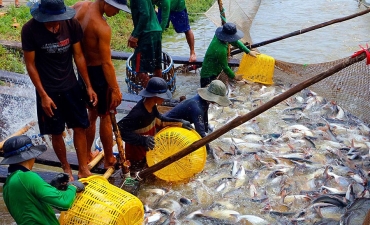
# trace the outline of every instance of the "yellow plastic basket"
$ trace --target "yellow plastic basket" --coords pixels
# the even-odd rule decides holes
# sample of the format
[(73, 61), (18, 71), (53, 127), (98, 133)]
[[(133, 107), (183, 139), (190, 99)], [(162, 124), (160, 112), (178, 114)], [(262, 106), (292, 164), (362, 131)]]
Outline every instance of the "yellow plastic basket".
[(73, 205), (69, 210), (61, 213), (59, 220), (61, 225), (74, 225), (78, 224), (89, 225), (142, 225), (144, 218), (143, 203), (135, 196), (111, 184), (102, 176), (95, 175), (87, 178), (80, 179), (80, 181), (87, 184), (84, 191), (80, 193), (78, 193)]
[(264, 54), (260, 54), (255, 57), (251, 56), (248, 54), (244, 54), (240, 63), (240, 65), (236, 73), (237, 74), (242, 74), (244, 79), (259, 83), (270, 85), (274, 84), (273, 80), (275, 61), (273, 57)]
[[(147, 152), (147, 163), (149, 167), (161, 161), (178, 152), (201, 138), (201, 136), (194, 130), (188, 130), (183, 128), (175, 127), (168, 127), (163, 129), (155, 135), (155, 148)], [(207, 153), (205, 145), (182, 158), (154, 173), (157, 177), (163, 180), (170, 181), (179, 181), (184, 179), (189, 178), (202, 171), (206, 162)]]

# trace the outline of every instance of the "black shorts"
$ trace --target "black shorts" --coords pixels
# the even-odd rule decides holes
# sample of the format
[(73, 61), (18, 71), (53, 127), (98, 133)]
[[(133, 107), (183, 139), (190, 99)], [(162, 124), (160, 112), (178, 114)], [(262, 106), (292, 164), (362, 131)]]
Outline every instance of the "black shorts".
[(54, 102), (58, 109), (53, 109), (54, 115), (53, 117), (48, 117), (42, 108), (40, 95), (36, 91), (37, 111), (38, 121), (40, 132), (40, 134), (51, 134), (58, 135), (62, 133), (65, 129), (66, 123), (68, 128), (83, 128), (85, 129), (89, 127), (89, 123), (88, 116), (82, 92), (80, 87), (77, 83), (75, 86), (70, 89), (66, 91), (60, 92), (54, 92), (48, 93), (49, 96)]
[[(108, 88), (109, 88), (108, 84), (105, 78), (102, 66), (98, 66), (89, 66), (87, 67), (91, 85), (93, 89), (97, 95), (98, 99), (98, 103), (96, 107), (99, 115), (107, 115), (109, 112), (110, 97)], [(89, 99), (87, 99), (88, 101), (89, 103)]]

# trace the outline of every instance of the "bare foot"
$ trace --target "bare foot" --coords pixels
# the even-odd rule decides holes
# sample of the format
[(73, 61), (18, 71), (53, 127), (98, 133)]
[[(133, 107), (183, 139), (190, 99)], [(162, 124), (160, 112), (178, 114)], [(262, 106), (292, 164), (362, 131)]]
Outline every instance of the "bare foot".
[(196, 54), (194, 53), (190, 55), (189, 62), (195, 62), (196, 60)]
[(90, 154), (89, 158), (88, 159), (88, 163), (89, 163), (101, 152), (97, 150), (93, 150), (95, 151), (91, 151)]
[(72, 171), (69, 164), (65, 164), (67, 165), (62, 165), (63, 172), (69, 175), (69, 181), (74, 181), (74, 177), (73, 176)]
[(81, 178), (86, 178), (92, 175), (92, 173), (88, 170), (79, 170), (78, 175), (79, 180)]
[(111, 167), (114, 167), (117, 162), (116, 158), (114, 156), (111, 158), (105, 158), (104, 156), (104, 169), (107, 169)]

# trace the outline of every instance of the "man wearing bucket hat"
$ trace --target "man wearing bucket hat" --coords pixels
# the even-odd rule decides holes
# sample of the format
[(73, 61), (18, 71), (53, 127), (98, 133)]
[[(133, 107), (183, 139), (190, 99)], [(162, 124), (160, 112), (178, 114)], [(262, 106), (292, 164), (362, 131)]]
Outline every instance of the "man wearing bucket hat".
[[(195, 130), (199, 133), (202, 138), (206, 136), (206, 132), (208, 132), (208, 109), (210, 103), (215, 103), (219, 105), (224, 107), (229, 106), (231, 102), (226, 95), (227, 92), (225, 84), (219, 80), (213, 80), (208, 87), (204, 88), (200, 88), (197, 90), (198, 94), (191, 98), (183, 101), (177, 105), (172, 109), (163, 115), (171, 118), (182, 119), (194, 124)], [(210, 148), (208, 144), (206, 146), (208, 154), (210, 152)]]
[(228, 65), (228, 43), (240, 49), (245, 52), (245, 53), (255, 57), (258, 53), (254, 51), (249, 50), (240, 40), (244, 35), (240, 30), (237, 30), (236, 25), (232, 23), (225, 23), (224, 25), (216, 29), (215, 35), (210, 44), (207, 50), (202, 64), (202, 68), (200, 74), (200, 83), (201, 87), (206, 87), (211, 81), (216, 79), (223, 70), (230, 78), (234, 78), (237, 80), (242, 80), (242, 75), (235, 75), (231, 68)]
[(87, 177), (91, 175), (87, 165), (89, 156), (91, 152), (87, 151), (86, 142), (86, 129), (89, 125), (88, 117), (83, 97), (84, 94), (79, 85), (74, 71), (72, 59), (73, 59), (82, 78), (86, 85), (87, 94), (91, 103), (96, 106), (97, 101), (97, 97), (91, 86), (87, 71), (85, 59), (81, 47), (80, 43), (83, 33), (79, 22), (73, 18), (75, 14), (74, 9), (65, 6), (63, 0), (41, 0), (40, 4), (30, 12), (33, 18), (24, 25), (21, 32), (22, 46), (27, 71), (36, 89), (36, 96), (38, 121), (41, 134), (51, 134), (52, 138), (52, 145), (65, 173), (69, 174), (72, 180), (72, 172), (66, 156), (66, 147), (62, 135), (66, 125), (74, 131), (74, 144), (77, 154), (79, 165), (78, 177)]
[(158, 112), (157, 105), (161, 105), (164, 100), (168, 100), (172, 98), (172, 95), (168, 88), (166, 81), (162, 78), (154, 77), (149, 80), (147, 87), (138, 93), (144, 98), (138, 102), (127, 115), (118, 122), (118, 126), (123, 140), (125, 143), (125, 151), (126, 157), (131, 163), (131, 168), (143, 168), (146, 164), (146, 151), (154, 148), (155, 144), (153, 136), (156, 134), (156, 128), (162, 128), (166, 126), (181, 126), (187, 129), (192, 129), (192, 128), (189, 122), (181, 119), (168, 118)]
[(122, 96), (116, 77), (115, 70), (111, 57), (111, 51), (110, 47), (111, 39), (111, 28), (104, 17), (104, 13), (107, 17), (111, 17), (119, 13), (120, 10), (130, 13), (126, 0), (95, 0), (94, 2), (88, 1), (81, 1), (72, 6), (76, 11), (75, 18), (79, 21), (84, 33), (82, 44), (83, 52), (85, 56), (89, 76), (93, 89), (97, 93), (99, 101), (96, 106), (89, 106), (88, 110), (90, 126), (87, 130), (87, 146), (89, 151), (92, 147), (95, 137), (97, 117), (100, 117), (99, 134), (103, 145), (104, 153), (104, 168), (108, 168), (115, 165), (116, 160), (113, 154), (113, 138), (112, 125), (109, 114), (109, 110), (115, 110), (117, 106), (121, 104)]
[[(35, 162), (35, 158), (42, 154), (47, 149), (45, 145), (34, 146), (30, 138), (25, 135), (10, 137), (3, 145), (4, 158), (0, 163), (2, 165), (9, 165), (8, 170), (8, 176), (3, 187), (3, 199), (10, 213), (18, 225), (39, 224), (59, 224), (52, 207), (62, 210), (68, 210), (72, 205), (75, 199), (76, 193), (84, 190), (84, 184), (78, 181), (73, 181), (68, 183), (63, 191), (49, 184), (45, 181), (36, 173), (31, 171)], [(59, 179), (64, 179), (63, 176), (57, 176), (53, 183), (60, 183)]]
[(139, 81), (144, 88), (146, 87), (149, 80), (149, 73), (153, 74), (156, 77), (162, 77), (162, 30), (155, 13), (153, 5), (151, 0), (130, 0), (130, 6), (132, 14), (132, 19), (134, 26), (134, 28), (128, 41), (128, 46), (135, 49), (131, 61), (132, 69), (136, 74)]

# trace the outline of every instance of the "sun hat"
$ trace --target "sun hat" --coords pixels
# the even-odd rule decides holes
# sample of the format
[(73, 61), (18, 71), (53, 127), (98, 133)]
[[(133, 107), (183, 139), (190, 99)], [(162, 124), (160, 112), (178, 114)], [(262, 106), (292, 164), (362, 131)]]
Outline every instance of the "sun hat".
[(0, 163), (1, 165), (14, 164), (26, 161), (37, 157), (47, 150), (46, 146), (44, 145), (33, 146), (31, 139), (28, 136), (24, 135), (20, 135), (22, 136), (16, 136), (12, 137), (5, 141), (4, 146), (3, 144), (4, 158)]
[(168, 89), (168, 86), (166, 82), (163, 78), (156, 77), (152, 77), (149, 81), (146, 88), (144, 89), (139, 92), (139, 95), (145, 97), (157, 97), (168, 100), (172, 98), (172, 94), (171, 93)]
[(66, 7), (63, 0), (41, 0), (41, 1), (37, 8), (32, 11), (31, 12), (32, 17), (39, 22), (48, 22), (59, 21), (68, 20), (74, 17), (75, 15), (75, 10), (69, 7)]
[(115, 7), (128, 13), (132, 13), (131, 12), (127, 5), (127, 0), (105, 0), (105, 2)]
[(244, 36), (244, 33), (236, 28), (236, 25), (233, 23), (226, 23), (222, 26), (217, 28), (215, 34), (218, 39), (225, 42), (234, 42), (240, 39)]
[(231, 102), (226, 95), (227, 92), (225, 84), (222, 81), (218, 80), (213, 80), (209, 85), (208, 87), (202, 88), (198, 88), (197, 90), (200, 97), (207, 101), (214, 102), (220, 105), (221, 106), (228, 106), (232, 103)]

